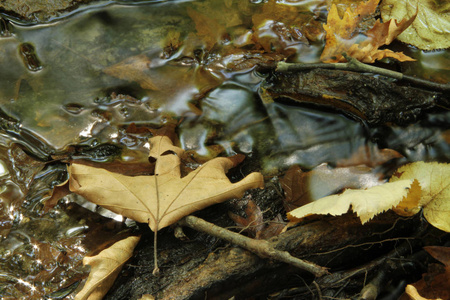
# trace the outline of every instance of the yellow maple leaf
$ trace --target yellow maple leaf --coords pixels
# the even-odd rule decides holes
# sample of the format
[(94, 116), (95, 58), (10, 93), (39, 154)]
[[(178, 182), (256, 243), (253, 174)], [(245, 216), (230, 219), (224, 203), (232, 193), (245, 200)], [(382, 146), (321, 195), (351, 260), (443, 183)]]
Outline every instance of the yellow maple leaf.
[(180, 168), (180, 157), (185, 150), (174, 146), (167, 136), (156, 136), (149, 140), (151, 145), (150, 158), (156, 162), (154, 176), (128, 176), (110, 172), (106, 170), (74, 163), (69, 166), (69, 187), (71, 191), (81, 195), (90, 201), (117, 213), (142, 223), (148, 223), (150, 228), (155, 232), (174, 223), (186, 215), (216, 203), (222, 202), (231, 198), (240, 198), (247, 189), (256, 188), (262, 188), (264, 184), (262, 174), (254, 172), (235, 184), (231, 183), (225, 173), (237, 163), (233, 158), (220, 157), (209, 161), (184, 177), (181, 177)]
[[(430, 163), (420, 162), (416, 162), (401, 167), (396, 172), (390, 181), (393, 182), (414, 178), (419, 182), (421, 189), (421, 198), (417, 207), (423, 207), (423, 213), (428, 222), (434, 226), (446, 232), (450, 232), (450, 164), (446, 163), (440, 163), (434, 162)], [(413, 209), (413, 206), (409, 206), (409, 209)]]
[(342, 54), (346, 54), (359, 60), (366, 63), (372, 63), (377, 60), (387, 57), (395, 58), (400, 61), (411, 61), (415, 60), (399, 52), (394, 52), (388, 49), (381, 50), (377, 49), (381, 46), (389, 44), (414, 21), (415, 15), (409, 19), (405, 19), (400, 22), (392, 19), (382, 24), (378, 19), (373, 27), (362, 35), (358, 31), (358, 26), (361, 21), (375, 12), (379, 0), (370, 0), (366, 2), (362, 2), (354, 9), (347, 8), (342, 19), (339, 15), (337, 7), (333, 4), (328, 14), (327, 23), (323, 26), (327, 33), (326, 38), (326, 44), (321, 55), (320, 59), (325, 62), (330, 63), (346, 61)]

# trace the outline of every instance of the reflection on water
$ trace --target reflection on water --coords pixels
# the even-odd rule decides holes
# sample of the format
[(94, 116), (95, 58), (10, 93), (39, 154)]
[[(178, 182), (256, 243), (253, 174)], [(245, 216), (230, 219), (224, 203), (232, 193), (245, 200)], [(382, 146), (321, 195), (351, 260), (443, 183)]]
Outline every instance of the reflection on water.
[[(450, 121), (448, 112), (435, 112), (426, 116), (420, 122), (403, 127), (389, 125), (371, 128), (334, 111), (259, 98), (258, 90), (265, 77), (254, 65), (267, 67), (295, 52), (291, 60), (316, 63), (324, 42), (321, 22), (327, 4), (323, 1), (303, 1), (274, 14), (280, 21), (266, 20), (271, 14), (261, 1), (212, 1), (174, 2), (133, 5), (113, 5), (94, 8), (50, 24), (31, 26), (0, 22), (0, 234), (3, 239), (0, 245), (0, 294), (18, 298), (28, 296), (40, 298), (45, 294), (70, 292), (87, 273), (80, 266), (82, 257), (123, 229), (118, 222), (105, 220), (75, 204), (68, 203), (72, 196), (49, 212), (43, 210), (42, 202), (50, 196), (53, 187), (66, 179), (65, 165), (57, 160), (70, 158), (115, 163), (118, 168), (147, 161), (149, 131), (131, 132), (126, 129), (133, 123), (140, 127), (156, 127), (173, 118), (180, 122), (177, 129), (182, 147), (198, 156), (196, 161), (219, 155), (247, 154), (253, 172), (256, 168), (268, 174), (278, 174), (295, 163), (310, 169), (322, 163), (338, 166), (360, 152), (370, 159), (381, 148), (395, 149), (406, 157), (398, 162), (413, 160), (433, 160), (448, 161), (450, 157), (448, 125)], [(423, 67), (439, 69), (441, 65), (433, 65), (428, 54), (422, 63)], [(441, 60), (449, 55), (442, 50), (436, 56)], [(289, 26), (298, 21), (295, 31)], [(417, 68), (409, 67), (406, 72), (414, 72)], [(291, 18), (293, 11), (302, 13)], [(141, 166), (140, 173), (149, 169)], [(202, 21), (210, 27), (201, 27)]]

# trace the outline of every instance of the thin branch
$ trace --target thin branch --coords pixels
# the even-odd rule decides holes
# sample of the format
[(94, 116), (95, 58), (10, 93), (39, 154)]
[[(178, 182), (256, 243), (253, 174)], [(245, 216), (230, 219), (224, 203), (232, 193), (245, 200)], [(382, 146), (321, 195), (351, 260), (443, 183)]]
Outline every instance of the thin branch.
[(194, 216), (187, 216), (179, 221), (180, 225), (189, 227), (195, 230), (209, 234), (239, 246), (250, 251), (263, 258), (269, 258), (284, 262), (309, 272), (318, 277), (329, 274), (326, 268), (322, 267), (310, 262), (293, 257), (286, 251), (276, 250), (267, 240), (257, 240), (249, 238), (234, 232), (229, 231), (223, 228), (203, 220)]
[(302, 63), (294, 63), (278, 62), (276, 69), (279, 72), (286, 72), (307, 70), (316, 69), (330, 69), (351, 71), (355, 72), (376, 74), (395, 79), (407, 81), (427, 89), (443, 91), (450, 91), (450, 84), (439, 83), (418, 78), (402, 74), (402, 73), (366, 64), (363, 63), (351, 57), (345, 56), (348, 61), (347, 63), (316, 63), (312, 64)]

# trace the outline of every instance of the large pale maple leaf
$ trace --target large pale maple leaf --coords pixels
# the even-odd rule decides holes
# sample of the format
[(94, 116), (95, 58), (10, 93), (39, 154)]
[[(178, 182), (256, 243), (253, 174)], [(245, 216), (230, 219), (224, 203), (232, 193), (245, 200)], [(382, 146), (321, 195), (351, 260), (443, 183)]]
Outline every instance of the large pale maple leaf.
[(262, 173), (252, 173), (237, 183), (231, 183), (225, 173), (239, 162), (233, 158), (220, 157), (209, 161), (184, 177), (181, 177), (180, 166), (180, 157), (185, 150), (173, 145), (170, 139), (165, 136), (156, 136), (149, 140), (151, 147), (149, 158), (155, 162), (155, 174), (151, 176), (128, 176), (110, 172), (104, 169), (92, 167), (75, 163), (69, 166), (69, 187), (71, 191), (83, 196), (90, 201), (119, 214), (139, 222), (148, 223), (150, 228), (155, 232), (174, 223), (183, 217), (213, 204), (221, 202), (231, 198), (240, 198), (246, 190), (253, 188), (262, 188), (264, 184)]
[(326, 44), (320, 58), (324, 62), (331, 63), (347, 61), (342, 54), (346, 54), (365, 63), (373, 63), (374, 61), (389, 57), (402, 61), (415, 61), (401, 52), (394, 52), (388, 49), (379, 50), (379, 46), (388, 45), (414, 21), (415, 15), (410, 18), (398, 22), (392, 19), (384, 23), (377, 20), (372, 28), (361, 34), (358, 27), (360, 22), (374, 13), (380, 0), (368, 0), (370, 1), (360, 3), (355, 9), (347, 8), (342, 18), (339, 15), (337, 7), (333, 4), (328, 14), (327, 23), (323, 26), (326, 31)]

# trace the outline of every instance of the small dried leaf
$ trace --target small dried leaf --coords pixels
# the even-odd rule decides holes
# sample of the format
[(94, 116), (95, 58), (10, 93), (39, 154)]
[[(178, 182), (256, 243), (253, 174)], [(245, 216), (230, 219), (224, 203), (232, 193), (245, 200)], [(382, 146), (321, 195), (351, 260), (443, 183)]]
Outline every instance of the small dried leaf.
[(102, 299), (103, 297), (108, 291), (114, 282), (121, 269), (127, 260), (131, 258), (134, 249), (140, 238), (139, 236), (131, 236), (123, 240), (117, 242), (108, 248), (96, 255), (91, 257), (85, 257), (82, 264), (91, 266), (91, 271), (87, 280), (82, 290), (76, 295), (75, 300), (82, 300), (87, 299), (91, 300)]

